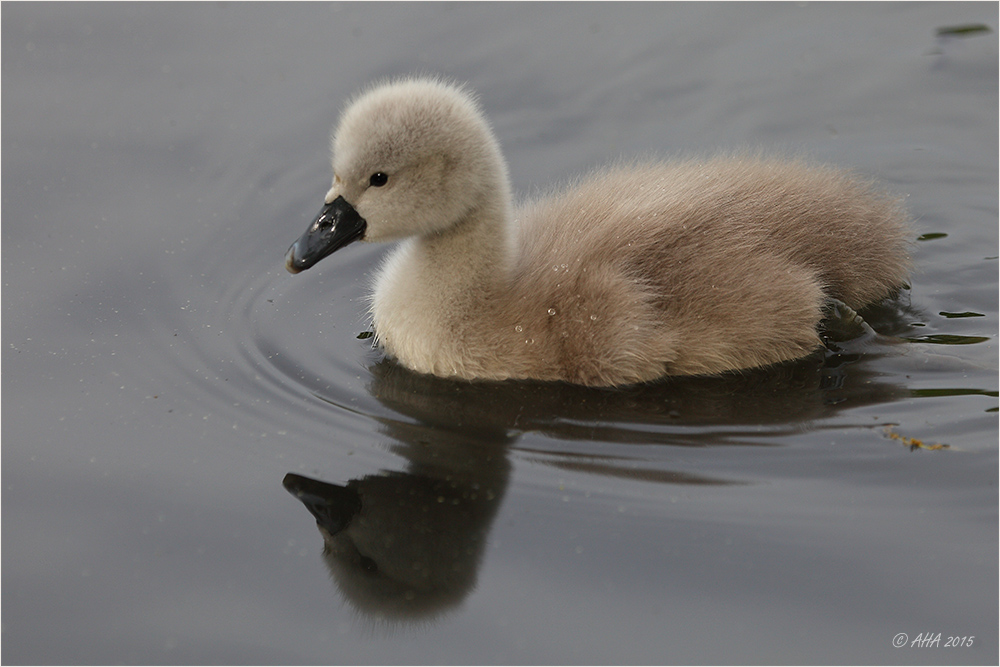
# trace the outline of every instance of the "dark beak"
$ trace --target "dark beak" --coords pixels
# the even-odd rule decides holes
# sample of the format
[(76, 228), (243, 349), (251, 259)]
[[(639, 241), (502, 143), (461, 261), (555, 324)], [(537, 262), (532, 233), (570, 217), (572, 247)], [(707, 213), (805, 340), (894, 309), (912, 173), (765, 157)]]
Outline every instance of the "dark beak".
[(366, 227), (366, 222), (342, 196), (338, 196), (335, 200), (324, 207), (305, 233), (290, 247), (286, 255), (286, 269), (293, 274), (309, 268), (330, 254), (354, 241), (363, 237)]
[(335, 535), (345, 528), (361, 509), (361, 497), (356, 491), (348, 487), (334, 485), (308, 478), (289, 472), (283, 480), (283, 487), (302, 502), (317, 521), (330, 535)]

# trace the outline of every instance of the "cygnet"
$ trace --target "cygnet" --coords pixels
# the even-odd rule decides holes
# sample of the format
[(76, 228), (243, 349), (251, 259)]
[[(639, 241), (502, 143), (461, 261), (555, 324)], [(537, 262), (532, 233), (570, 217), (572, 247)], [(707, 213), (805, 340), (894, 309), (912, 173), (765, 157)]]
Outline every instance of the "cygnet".
[(333, 134), (333, 181), (320, 214), (286, 254), (286, 269), (297, 274), (353, 241), (400, 241), (377, 272), (370, 309), (377, 343), (403, 366), (417, 372), (471, 380), (534, 379), (597, 386), (629, 385), (674, 375), (714, 374), (760, 367), (806, 356), (822, 345), (817, 330), (825, 303), (834, 298), (856, 309), (894, 294), (908, 278), (908, 219), (899, 201), (865, 179), (835, 168), (745, 154), (675, 161), (623, 163), (599, 171), (535, 201), (514, 205), (507, 169), (498, 141), (473, 95), (466, 88), (436, 79), (410, 78), (373, 86), (348, 103)]

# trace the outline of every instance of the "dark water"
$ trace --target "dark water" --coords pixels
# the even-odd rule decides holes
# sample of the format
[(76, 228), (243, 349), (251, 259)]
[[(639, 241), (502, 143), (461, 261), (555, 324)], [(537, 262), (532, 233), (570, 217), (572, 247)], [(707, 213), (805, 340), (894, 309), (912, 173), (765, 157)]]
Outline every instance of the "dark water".
[[(3, 3), (3, 557), (2, 656), (4, 663), (987, 663), (998, 661), (997, 260), (997, 4), (642, 5), (73, 5)], [(825, 354), (764, 372), (611, 391), (529, 384), (471, 385), (416, 376), (382, 359), (363, 338), (366, 287), (383, 248), (355, 245), (304, 275), (287, 275), (282, 256), (318, 209), (329, 182), (328, 132), (344, 99), (375, 78), (414, 72), (443, 73), (477, 88), (509, 160), (515, 187), (523, 196), (622, 155), (659, 155), (758, 146), (856, 167), (904, 195), (917, 224), (912, 290), (863, 316), (883, 337), (844, 335)], [(328, 550), (312, 516), (281, 484), (286, 481), (333, 531)], [(941, 633), (936, 646), (912, 643)]]

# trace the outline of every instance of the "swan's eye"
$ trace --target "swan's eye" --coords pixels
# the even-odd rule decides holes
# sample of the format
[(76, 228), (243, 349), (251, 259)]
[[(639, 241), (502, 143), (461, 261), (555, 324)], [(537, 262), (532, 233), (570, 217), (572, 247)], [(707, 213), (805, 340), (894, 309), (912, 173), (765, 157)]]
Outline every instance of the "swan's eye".
[(359, 564), (362, 570), (368, 574), (372, 575), (378, 573), (378, 564), (372, 559), (363, 555), (360, 555), (359, 560)]
[(377, 172), (372, 174), (370, 178), (370, 185), (375, 187), (379, 187), (383, 186), (387, 183), (388, 179), (388, 175), (382, 172)]

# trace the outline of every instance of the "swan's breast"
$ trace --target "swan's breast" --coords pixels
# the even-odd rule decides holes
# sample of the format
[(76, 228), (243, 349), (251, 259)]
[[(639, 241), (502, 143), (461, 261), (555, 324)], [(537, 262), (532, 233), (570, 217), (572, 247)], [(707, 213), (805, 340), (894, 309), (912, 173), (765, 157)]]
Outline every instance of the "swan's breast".
[(432, 294), (415, 275), (414, 242), (406, 241), (393, 251), (386, 259), (376, 278), (372, 303), (373, 323), (378, 342), (388, 354), (402, 361), (407, 366), (418, 372), (452, 374), (447, 369), (441, 368), (440, 349), (446, 339), (445, 326), (442, 321), (440, 304), (433, 301)]

